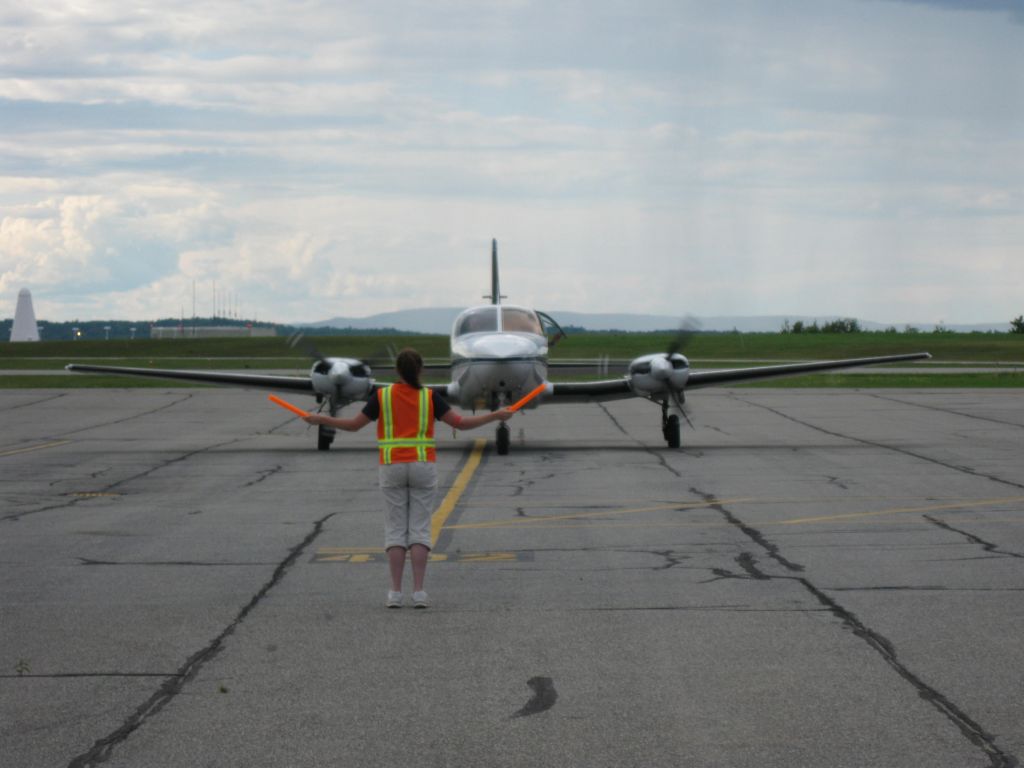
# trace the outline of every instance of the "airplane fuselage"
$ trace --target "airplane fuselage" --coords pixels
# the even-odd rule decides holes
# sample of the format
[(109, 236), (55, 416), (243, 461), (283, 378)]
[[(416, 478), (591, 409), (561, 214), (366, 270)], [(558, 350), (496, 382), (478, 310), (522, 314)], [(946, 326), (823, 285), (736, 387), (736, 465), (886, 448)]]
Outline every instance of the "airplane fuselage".
[(466, 310), (455, 320), (451, 340), (451, 383), (448, 388), (448, 397), (464, 408), (481, 408), (492, 409), (514, 401), (547, 379), (548, 342), (538, 318), (532, 310), (510, 305), (485, 305)]

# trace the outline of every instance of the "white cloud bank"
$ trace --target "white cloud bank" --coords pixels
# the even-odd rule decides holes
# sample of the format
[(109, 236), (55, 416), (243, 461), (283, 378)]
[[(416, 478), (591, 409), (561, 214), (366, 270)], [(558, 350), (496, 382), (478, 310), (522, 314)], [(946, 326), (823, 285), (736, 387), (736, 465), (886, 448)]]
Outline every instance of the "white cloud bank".
[(283, 322), (475, 302), (486, 289), (489, 239), (500, 239), (505, 293), (547, 309), (685, 314), (844, 314), (882, 321), (994, 322), (1020, 314), (1024, 229), (1024, 28), (995, 1), (968, 11), (949, 2), (793, 1), (767, 7), (758, 2), (549, 5), (520, 3), (291, 4), (178, 3), (133, 11), (118, 3), (52, 3), (45, 9), (0, 12), (0, 30), (8, 41), (0, 57), (0, 315), (11, 314), (19, 288), (29, 287), (43, 319), (164, 317), (211, 311), (214, 283), (248, 314)]

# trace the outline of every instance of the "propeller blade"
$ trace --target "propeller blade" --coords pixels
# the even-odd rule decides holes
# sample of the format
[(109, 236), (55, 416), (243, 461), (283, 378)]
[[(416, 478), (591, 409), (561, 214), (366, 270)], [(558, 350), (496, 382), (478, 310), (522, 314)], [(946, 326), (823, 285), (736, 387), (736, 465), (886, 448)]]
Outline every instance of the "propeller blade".
[(697, 318), (691, 315), (687, 315), (682, 320), (679, 328), (675, 336), (670, 343), (665, 357), (670, 357), (674, 354), (681, 351), (687, 347), (695, 334), (699, 333), (702, 328), (701, 324)]
[(691, 429), (695, 429), (695, 427), (689, 416), (688, 409), (685, 405), (679, 393), (675, 389), (670, 389), (671, 395), (675, 405), (678, 410), (682, 415)]
[(325, 356), (321, 353), (311, 341), (305, 340), (305, 333), (300, 330), (292, 334), (288, 340), (288, 346), (293, 349), (301, 345), (301, 349), (309, 356), (317, 362), (321, 362), (325, 360)]

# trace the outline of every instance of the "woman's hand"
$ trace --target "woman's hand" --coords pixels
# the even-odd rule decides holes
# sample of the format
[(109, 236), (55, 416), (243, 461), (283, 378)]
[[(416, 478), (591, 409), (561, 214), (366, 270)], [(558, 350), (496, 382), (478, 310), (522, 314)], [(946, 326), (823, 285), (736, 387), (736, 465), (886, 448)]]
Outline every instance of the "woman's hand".
[(511, 410), (509, 407), (507, 407), (495, 412), (495, 415), (497, 419), (504, 422), (510, 419), (514, 416), (516, 412)]

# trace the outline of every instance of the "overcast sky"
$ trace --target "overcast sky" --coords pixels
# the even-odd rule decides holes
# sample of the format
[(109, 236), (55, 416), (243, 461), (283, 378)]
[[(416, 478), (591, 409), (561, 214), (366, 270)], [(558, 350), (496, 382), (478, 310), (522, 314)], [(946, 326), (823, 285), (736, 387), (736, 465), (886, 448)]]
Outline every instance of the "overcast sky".
[(489, 240), (498, 238), (505, 295), (541, 309), (708, 315), (842, 315), (883, 322), (1007, 322), (1024, 310), (1024, 0), (669, 0), (341, 2), (326, 0), (227, 3), (214, 0), (128, 4), (115, 0), (54, 0), (39, 4), (0, 0), (0, 316), (12, 317), (19, 288), (28, 287), (40, 319), (146, 319), (193, 314), (210, 315), (215, 291), (246, 315), (285, 323), (477, 302), (489, 288)]

